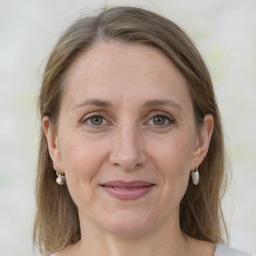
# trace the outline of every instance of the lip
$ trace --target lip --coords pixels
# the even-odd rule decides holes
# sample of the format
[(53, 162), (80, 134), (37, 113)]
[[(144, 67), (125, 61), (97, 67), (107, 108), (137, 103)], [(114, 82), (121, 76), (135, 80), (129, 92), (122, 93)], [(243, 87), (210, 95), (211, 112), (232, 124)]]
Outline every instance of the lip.
[(107, 193), (115, 198), (122, 200), (135, 200), (140, 198), (144, 196), (150, 192), (153, 188), (155, 184), (143, 181), (128, 181), (130, 182), (120, 180), (117, 180), (113, 181), (107, 182), (101, 185), (101, 186)]

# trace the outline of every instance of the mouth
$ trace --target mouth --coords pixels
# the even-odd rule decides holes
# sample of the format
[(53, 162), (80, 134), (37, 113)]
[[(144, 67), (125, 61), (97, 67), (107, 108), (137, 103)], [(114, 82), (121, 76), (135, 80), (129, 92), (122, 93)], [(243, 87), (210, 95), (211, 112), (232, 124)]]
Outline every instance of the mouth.
[(140, 198), (144, 196), (150, 192), (153, 188), (155, 184), (143, 181), (133, 181), (127, 182), (119, 180), (115, 180), (117, 181), (112, 181), (102, 184), (101, 187), (111, 196), (118, 199), (123, 200), (135, 200)]

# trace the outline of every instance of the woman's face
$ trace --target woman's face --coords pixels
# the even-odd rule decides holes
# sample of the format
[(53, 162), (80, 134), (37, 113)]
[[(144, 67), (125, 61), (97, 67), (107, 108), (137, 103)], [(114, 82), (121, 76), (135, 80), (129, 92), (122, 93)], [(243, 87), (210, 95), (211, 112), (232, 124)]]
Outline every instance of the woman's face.
[(111, 42), (109, 43), (99, 43), (81, 56), (72, 66), (67, 75), (56, 134), (49, 129), (47, 117), (43, 122), (49, 145), (49, 149), (55, 166), (59, 166), (60, 171), (65, 172), (68, 188), (72, 197), (78, 208), (81, 224), (101, 230), (117, 234), (139, 234), (170, 225), (178, 226), (179, 204), (187, 188), (190, 171), (195, 169), (195, 164), (202, 162), (202, 146), (205, 140), (205, 136), (196, 133), (191, 99), (184, 78), (166, 56), (158, 50), (149, 46)]

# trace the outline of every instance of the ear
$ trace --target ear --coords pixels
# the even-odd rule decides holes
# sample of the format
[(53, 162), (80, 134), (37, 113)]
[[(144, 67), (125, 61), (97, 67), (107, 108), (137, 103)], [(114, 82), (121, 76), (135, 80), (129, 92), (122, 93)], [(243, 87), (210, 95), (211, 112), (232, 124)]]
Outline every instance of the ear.
[(214, 123), (213, 116), (210, 114), (206, 114), (204, 118), (204, 123), (203, 125), (198, 132), (198, 136), (197, 137), (193, 154), (193, 157), (191, 163), (191, 170), (195, 170), (196, 166), (196, 165), (200, 165), (203, 161), (208, 151), (213, 130)]
[(57, 133), (53, 130), (53, 127), (51, 127), (49, 118), (50, 117), (46, 116), (44, 118), (43, 116), (42, 124), (47, 141), (48, 145), (48, 150), (53, 163), (53, 166), (56, 171), (62, 171), (63, 173), (63, 169), (61, 155), (60, 147), (59, 146)]

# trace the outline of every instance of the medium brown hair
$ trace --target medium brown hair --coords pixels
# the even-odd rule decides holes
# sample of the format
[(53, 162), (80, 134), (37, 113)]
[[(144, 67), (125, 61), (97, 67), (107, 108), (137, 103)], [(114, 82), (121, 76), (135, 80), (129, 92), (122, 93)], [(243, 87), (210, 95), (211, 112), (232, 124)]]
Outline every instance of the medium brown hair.
[[(204, 116), (209, 113), (213, 115), (214, 121), (214, 128), (208, 152), (200, 167), (200, 184), (196, 187), (190, 181), (183, 199), (180, 204), (180, 226), (183, 233), (194, 238), (215, 243), (220, 243), (224, 241), (222, 229), (226, 232), (226, 228), (221, 208), (221, 201), (225, 187), (224, 154), (223, 136), (220, 117), (209, 72), (200, 54), (189, 37), (173, 22), (155, 13), (137, 7), (116, 7), (104, 11), (94, 17), (85, 17), (81, 18), (68, 28), (58, 41), (50, 56), (44, 72), (39, 99), (39, 106), (41, 117), (48, 116), (52, 127), (56, 129), (58, 122), (58, 117), (63, 90), (65, 83), (65, 76), (73, 63), (84, 53), (97, 42), (119, 41), (129, 43), (151, 45), (167, 55), (185, 78), (192, 99), (196, 126), (200, 128), (203, 123)], [(76, 242), (81, 238), (77, 206), (73, 202), (66, 185), (58, 186), (55, 181), (56, 177), (52, 161), (49, 155), (46, 138), (41, 128), (40, 144), (36, 184), (37, 209), (34, 228), (34, 242), (42, 253), (50, 253), (61, 249)]]

